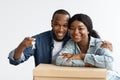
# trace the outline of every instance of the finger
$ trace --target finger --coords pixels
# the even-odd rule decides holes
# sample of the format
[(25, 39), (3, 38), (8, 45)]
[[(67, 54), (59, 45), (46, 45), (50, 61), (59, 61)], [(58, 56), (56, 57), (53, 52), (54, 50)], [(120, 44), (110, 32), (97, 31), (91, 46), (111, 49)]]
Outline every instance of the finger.
[(35, 38), (33, 38), (29, 37), (28, 40), (31, 41), (35, 41)]
[(63, 59), (67, 57), (63, 56), (62, 59)]
[(105, 44), (103, 44), (99, 47), (103, 48), (107, 48), (107, 45)]
[(64, 53), (62, 53), (61, 56), (66, 56), (66, 54)]
[(108, 48), (110, 51), (114, 51), (113, 50), (112, 46), (108, 46)]
[(69, 58), (65, 61), (68, 62), (69, 62), (73, 59), (71, 58)]
[(102, 48), (106, 48), (110, 50), (110, 51), (114, 51), (113, 50), (111, 42), (110, 44), (106, 43), (103, 44), (102, 43), (100, 47)]
[(33, 38), (32, 44), (32, 46), (33, 44), (32, 49), (35, 49), (35, 38)]
[(107, 48), (107, 42), (105, 41), (104, 40), (100, 47), (105, 48)]
[(105, 41), (102, 42), (104, 43), (110, 43), (110, 42), (105, 40)]
[(112, 43), (108, 41), (104, 41), (103, 43), (107, 45), (112, 45)]
[(24, 41), (24, 43), (25, 43), (27, 47), (29, 47), (35, 44), (35, 40), (34, 42), (35, 39), (30, 37), (26, 37)]
[(63, 59), (66, 58), (66, 54), (61, 55), (64, 57), (62, 57)]

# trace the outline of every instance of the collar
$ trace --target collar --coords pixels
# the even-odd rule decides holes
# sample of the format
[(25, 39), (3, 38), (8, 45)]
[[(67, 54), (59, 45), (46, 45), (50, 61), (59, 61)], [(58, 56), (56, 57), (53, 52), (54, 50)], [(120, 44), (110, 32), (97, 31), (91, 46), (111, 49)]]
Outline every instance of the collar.
[(96, 42), (97, 43), (101, 42), (101, 39), (95, 38), (91, 36), (90, 37), (90, 42), (89, 46), (96, 46)]
[[(50, 32), (50, 40), (52, 46), (54, 43), (54, 31), (52, 29)], [(65, 37), (62, 42), (63, 42), (63, 47), (65, 44), (70, 38), (69, 32), (67, 32), (67, 35), (66, 33)]]

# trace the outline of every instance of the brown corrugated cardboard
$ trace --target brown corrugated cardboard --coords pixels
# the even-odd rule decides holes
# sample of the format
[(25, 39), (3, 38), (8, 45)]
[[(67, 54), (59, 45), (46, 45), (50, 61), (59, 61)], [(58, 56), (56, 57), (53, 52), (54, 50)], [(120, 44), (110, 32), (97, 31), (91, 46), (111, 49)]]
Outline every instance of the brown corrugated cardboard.
[(97, 68), (85, 67), (72, 67), (58, 66), (51, 64), (42, 64), (38, 65), (34, 70), (33, 68), (33, 74), (34, 80), (106, 80), (106, 69)]

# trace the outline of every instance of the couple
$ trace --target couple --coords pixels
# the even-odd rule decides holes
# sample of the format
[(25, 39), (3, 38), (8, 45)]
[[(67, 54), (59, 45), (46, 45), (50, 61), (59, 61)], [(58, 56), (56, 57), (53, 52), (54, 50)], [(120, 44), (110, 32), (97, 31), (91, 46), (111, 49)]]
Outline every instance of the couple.
[[(8, 57), (11, 64), (16, 65), (17, 65), (29, 59), (30, 56), (34, 56), (35, 60), (35, 66), (39, 65), (41, 63), (49, 63), (47, 64), (54, 63), (56, 60), (56, 65), (73, 66), (90, 66), (110, 69), (112, 68), (111, 66), (113, 61), (112, 52), (111, 54), (112, 48), (112, 47), (110, 43), (108, 42), (102, 41), (99, 36), (93, 29), (92, 22), (88, 15), (82, 14), (77, 14), (70, 18), (70, 14), (65, 10), (61, 9), (54, 12), (51, 22), (52, 29), (53, 30), (42, 33), (36, 35), (31, 37), (27, 37), (21, 42), (19, 46), (10, 52), (9, 57)], [(36, 39), (35, 42), (35, 48), (31, 48), (33, 47), (32, 42), (34, 41), (34, 37)], [(70, 29), (70, 37), (69, 35), (69, 31)], [(59, 52), (60, 54), (60, 55), (58, 54)], [(71, 40), (70, 38), (71, 36)], [(67, 41), (67, 45), (66, 43)], [(68, 29), (69, 27), (69, 30)]]

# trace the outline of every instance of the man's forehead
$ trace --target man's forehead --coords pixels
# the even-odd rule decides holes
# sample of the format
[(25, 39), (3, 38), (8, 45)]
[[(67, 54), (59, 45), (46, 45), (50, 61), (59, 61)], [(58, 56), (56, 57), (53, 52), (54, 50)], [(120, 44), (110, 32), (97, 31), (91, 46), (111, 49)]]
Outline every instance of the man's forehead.
[(64, 20), (69, 19), (69, 15), (65, 14), (67, 15), (63, 14), (55, 14), (54, 19), (60, 20), (60, 19)]

